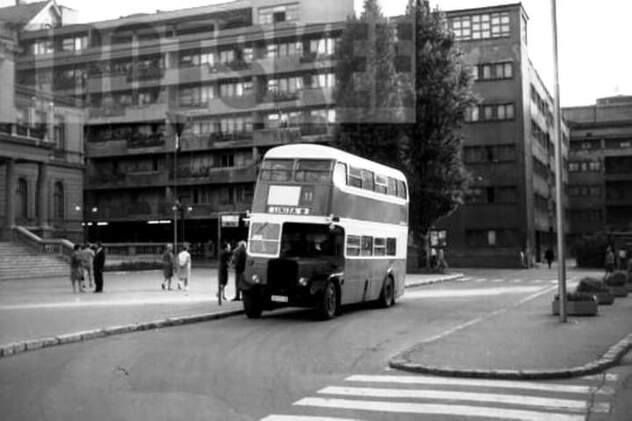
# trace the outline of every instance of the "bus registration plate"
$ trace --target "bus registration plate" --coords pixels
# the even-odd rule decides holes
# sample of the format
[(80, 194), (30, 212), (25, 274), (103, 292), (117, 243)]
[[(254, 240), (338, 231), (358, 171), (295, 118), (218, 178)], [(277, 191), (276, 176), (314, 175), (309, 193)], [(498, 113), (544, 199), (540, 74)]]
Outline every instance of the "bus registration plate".
[(271, 301), (276, 302), (283, 303), (287, 303), (289, 302), (289, 298), (287, 296), (271, 295)]

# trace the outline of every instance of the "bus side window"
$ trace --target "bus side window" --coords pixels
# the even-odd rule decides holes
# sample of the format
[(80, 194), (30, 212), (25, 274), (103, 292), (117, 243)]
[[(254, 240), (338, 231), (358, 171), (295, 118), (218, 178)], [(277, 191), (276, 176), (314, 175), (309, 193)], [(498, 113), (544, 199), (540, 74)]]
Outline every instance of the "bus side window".
[(347, 177), (347, 166), (345, 163), (337, 162), (334, 169), (334, 174), (333, 179), (334, 185), (336, 185), (343, 186), (348, 184)]
[(391, 256), (395, 256), (396, 254), (396, 239), (394, 238), (388, 238), (386, 242), (386, 255)]
[(398, 197), (405, 199), (407, 198), (406, 182), (398, 180), (397, 182), (398, 186), (397, 193)]
[(372, 256), (373, 252), (373, 237), (367, 236), (362, 236), (361, 251), (361, 256)]
[(366, 170), (362, 170), (361, 172), (362, 176), (362, 188), (366, 190), (373, 191), (374, 191), (374, 173), (370, 171)]
[(346, 250), (347, 256), (358, 256), (360, 255), (360, 251), (361, 239), (359, 236), (349, 235), (347, 238), (347, 246)]
[(353, 187), (362, 188), (362, 170), (358, 168), (354, 167), (349, 167), (349, 171), (348, 184), (349, 185)]
[(375, 178), (375, 191), (379, 193), (386, 194), (387, 194), (387, 189), (388, 189), (386, 177), (378, 175), (376, 175)]
[(374, 255), (377, 256), (385, 256), (386, 254), (386, 240), (383, 238), (375, 238), (374, 241)]
[(390, 196), (397, 196), (397, 180), (391, 177), (388, 177), (387, 194)]

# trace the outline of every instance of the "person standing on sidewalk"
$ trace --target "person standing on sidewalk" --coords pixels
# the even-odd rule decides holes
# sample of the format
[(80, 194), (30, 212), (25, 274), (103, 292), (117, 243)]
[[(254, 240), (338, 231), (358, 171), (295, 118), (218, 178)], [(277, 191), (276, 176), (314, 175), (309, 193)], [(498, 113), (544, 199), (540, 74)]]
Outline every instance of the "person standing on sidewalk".
[(191, 273), (191, 256), (188, 250), (190, 248), (185, 244), (182, 250), (178, 255), (177, 259), (178, 289), (182, 289), (182, 284), (184, 284), (184, 291), (188, 290), (189, 280)]
[(162, 259), (163, 281), (161, 285), (163, 291), (166, 289), (171, 290), (171, 282), (174, 275), (175, 257), (173, 252), (173, 248), (172, 244), (167, 244), (164, 253), (163, 252)]
[(70, 262), (70, 275), (73, 293), (77, 293), (77, 288), (78, 286), (79, 292), (83, 292), (83, 282), (84, 272), (83, 261), (81, 253), (81, 247), (79, 244), (75, 244), (71, 255)]
[(88, 244), (84, 244), (81, 250), (80, 254), (82, 261), (84, 273), (84, 289), (85, 287), (85, 281), (88, 280), (88, 286), (90, 289), (94, 287), (93, 282), (93, 269), (94, 251), (90, 248)]
[(239, 286), (242, 279), (244, 275), (246, 263), (246, 241), (240, 241), (235, 251), (234, 251), (232, 259), (235, 270), (235, 296), (231, 301), (237, 301), (241, 300), (240, 288)]
[(550, 268), (551, 270), (553, 259), (554, 261), (554, 253), (552, 249), (550, 248), (548, 248), (545, 252), (545, 259), (547, 262), (549, 270)]
[(605, 276), (606, 280), (614, 271), (615, 263), (615, 256), (613, 250), (611, 246), (608, 246), (606, 251), (605, 262)]
[(221, 247), (219, 251), (219, 260), (218, 277), (218, 281), (222, 295), (222, 299), (226, 301), (225, 292), (225, 288), (228, 282), (228, 271), (229, 263), (231, 259), (231, 249), (229, 243), (224, 243)]
[(105, 263), (106, 256), (105, 249), (100, 241), (98, 241), (96, 246), (94, 259), (93, 262), (94, 277), (95, 287), (95, 293), (103, 293), (103, 275)]

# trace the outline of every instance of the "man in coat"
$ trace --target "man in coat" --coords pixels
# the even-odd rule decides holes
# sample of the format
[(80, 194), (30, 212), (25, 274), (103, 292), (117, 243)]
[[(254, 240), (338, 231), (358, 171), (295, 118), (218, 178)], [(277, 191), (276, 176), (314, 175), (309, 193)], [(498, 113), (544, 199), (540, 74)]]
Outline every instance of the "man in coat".
[(105, 264), (105, 260), (106, 256), (105, 249), (100, 241), (99, 241), (96, 246), (95, 254), (93, 262), (93, 266), (95, 285), (95, 293), (103, 293), (103, 273)]
[(235, 270), (235, 297), (231, 300), (236, 301), (241, 300), (241, 296), (239, 286), (240, 281), (244, 275), (246, 263), (246, 241), (240, 241), (233, 255), (233, 262)]

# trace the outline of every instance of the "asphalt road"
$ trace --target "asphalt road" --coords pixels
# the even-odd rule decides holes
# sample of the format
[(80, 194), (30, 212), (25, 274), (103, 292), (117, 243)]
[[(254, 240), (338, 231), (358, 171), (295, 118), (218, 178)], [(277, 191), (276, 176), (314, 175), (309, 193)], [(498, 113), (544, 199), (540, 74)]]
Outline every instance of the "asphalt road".
[[(621, 367), (607, 375), (558, 382), (498, 383), (489, 380), (476, 382), (414, 376), (386, 369), (388, 359), (401, 350), (537, 293), (552, 288), (553, 273), (544, 271), (482, 271), (470, 274), (468, 282), (453, 282), (409, 290), (394, 308), (379, 309), (363, 306), (345, 309), (342, 316), (327, 322), (315, 321), (310, 311), (290, 309), (267, 313), (258, 321), (242, 317), (113, 337), (32, 352), (0, 360), (0, 420), (261, 420), (271, 421), (380, 420), (446, 420), (483, 419), (584, 420), (589, 406), (592, 413), (591, 420), (628, 419), (631, 367)], [(598, 395), (603, 386), (621, 391), (614, 418), (606, 415), (616, 400)], [(567, 408), (572, 415), (555, 418), (556, 408)]]

